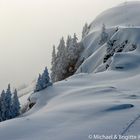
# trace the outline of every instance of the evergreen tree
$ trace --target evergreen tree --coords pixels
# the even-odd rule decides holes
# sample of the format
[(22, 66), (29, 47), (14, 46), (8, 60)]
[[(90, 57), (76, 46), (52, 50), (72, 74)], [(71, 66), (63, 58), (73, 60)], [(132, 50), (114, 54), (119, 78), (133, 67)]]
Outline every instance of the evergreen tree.
[(73, 43), (72, 44), (73, 41), (71, 36), (69, 35), (68, 35), (66, 43), (65, 55), (65, 57), (66, 55), (65, 60), (68, 65), (69, 61), (70, 53), (71, 47)]
[(52, 82), (55, 82), (56, 68), (56, 57), (55, 46), (53, 46), (52, 58), (51, 65), (52, 65), (51, 70), (51, 78)]
[(66, 58), (67, 62), (67, 76), (66, 74), (67, 77), (71, 75), (73, 75), (76, 70), (76, 64), (78, 60), (80, 54), (82, 50), (82, 49), (78, 42), (78, 39), (75, 33), (73, 37), (74, 38), (69, 37), (69, 42), (68, 40), (69, 44), (67, 43), (68, 44), (66, 48), (67, 48), (67, 54), (66, 52), (67, 56), (67, 60)]
[(1, 100), (0, 104), (1, 108), (1, 118), (2, 122), (4, 120), (6, 120), (6, 100), (5, 102), (6, 94), (4, 90), (3, 90), (1, 94)]
[(68, 35), (66, 43), (66, 48), (70, 48), (69, 47), (72, 39), (70, 35)]
[(10, 85), (9, 83), (5, 96), (5, 103), (6, 113), (5, 111), (6, 120), (9, 119), (13, 118), (12, 117), (12, 96), (10, 86)]
[(77, 43), (78, 39), (76, 33), (74, 33), (73, 38), (73, 43), (75, 46), (76, 47), (77, 47)]
[(57, 58), (63, 57), (64, 56), (65, 44), (64, 38), (62, 37), (61, 39), (58, 47)]
[(65, 54), (66, 50), (65, 43), (63, 36), (62, 39), (60, 41), (58, 48), (56, 59), (56, 72), (55, 81), (59, 81), (63, 79), (64, 79), (64, 75), (67, 73), (66, 68), (67, 67), (66, 64), (67, 64), (66, 61), (66, 52)]
[(47, 67), (45, 67), (45, 69), (42, 75), (42, 77), (43, 89), (48, 87), (49, 86), (53, 85), (52, 84), (50, 81), (50, 79)]
[(86, 22), (85, 24), (82, 31), (82, 40), (88, 33), (89, 29), (88, 28), (88, 24)]
[(102, 26), (101, 34), (100, 37), (101, 37), (99, 45), (100, 44), (101, 44), (105, 43), (108, 39), (108, 33), (106, 31), (106, 27), (104, 23)]
[(51, 64), (53, 65), (55, 63), (56, 57), (56, 53), (55, 46), (53, 46), (52, 56), (52, 60)]
[(54, 83), (55, 82), (60, 81), (72, 75), (73, 75), (76, 70), (76, 67), (75, 67), (81, 52), (83, 48), (82, 45), (81, 47), (79, 42), (78, 44), (78, 39), (76, 35), (75, 33), (73, 37), (72, 37), (69, 35), (68, 35), (66, 43), (66, 46), (65, 43), (63, 36), (62, 39), (60, 41), (58, 48), (57, 54), (55, 56), (54, 50), (53, 48), (52, 59), (52, 67), (51, 71), (52, 69), (51, 78)]
[(0, 98), (0, 123), (2, 120), (2, 114), (1, 101), (1, 96)]
[(36, 86), (34, 92), (37, 92), (42, 90), (48, 87), (49, 86), (53, 85), (52, 84), (50, 81), (50, 79), (47, 67), (46, 67), (42, 75), (40, 73), (36, 84)]
[(42, 77), (40, 73), (35, 87), (34, 93), (35, 92), (37, 92), (43, 89)]
[(2, 121), (6, 120), (11, 119), (19, 115), (20, 113), (20, 105), (17, 94), (17, 90), (14, 91), (14, 95), (12, 99), (12, 95), (10, 87), (10, 84), (9, 84), (6, 92), (3, 90), (1, 94), (0, 101), (0, 121)]
[(20, 116), (20, 103), (17, 95), (17, 91), (16, 88), (13, 94), (15, 95), (13, 95), (12, 106), (12, 118), (17, 117), (19, 114)]
[(78, 51), (79, 47), (78, 49), (78, 44), (77, 41), (78, 39), (75, 33), (72, 39), (71, 38), (69, 45), (67, 53), (67, 56), (69, 60), (69, 62), (73, 63), (74, 60), (74, 63), (77, 59), (79, 55), (78, 56)]

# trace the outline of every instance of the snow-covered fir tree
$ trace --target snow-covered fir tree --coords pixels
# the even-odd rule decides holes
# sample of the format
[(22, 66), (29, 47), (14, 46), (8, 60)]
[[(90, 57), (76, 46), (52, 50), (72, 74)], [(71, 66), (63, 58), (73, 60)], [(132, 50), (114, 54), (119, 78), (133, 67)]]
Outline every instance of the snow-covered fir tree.
[(82, 39), (87, 35), (89, 31), (88, 24), (86, 22), (85, 24), (82, 31)]
[(66, 48), (64, 38), (62, 37), (60, 41), (59, 45), (57, 49), (58, 49), (56, 57), (56, 61), (55, 62), (56, 68), (55, 73), (56, 71), (55, 78), (55, 82), (58, 81), (62, 80), (63, 78), (64, 80), (64, 75), (68, 72), (66, 70), (67, 64), (66, 55), (65, 51), (66, 53)]
[(3, 90), (0, 97), (0, 121), (3, 121), (14, 118), (19, 115), (20, 115), (20, 105), (19, 100), (17, 94), (17, 90), (14, 91), (13, 96), (10, 88), (10, 84), (9, 84), (6, 92)]
[(57, 81), (55, 80), (56, 70), (56, 53), (55, 46), (53, 46), (52, 57), (51, 66), (52, 64), (51, 71), (51, 81), (53, 82)]
[(0, 123), (2, 120), (2, 114), (1, 101), (1, 97), (0, 99)]
[(82, 50), (82, 48), (78, 42), (78, 39), (75, 33), (73, 37), (72, 38), (69, 34), (67, 38), (66, 45), (65, 44), (64, 38), (61, 39), (59, 44), (57, 54), (55, 55), (56, 57), (56, 59), (54, 59), (54, 52), (51, 54), (53, 54), (52, 57), (52, 69), (51, 78), (53, 82), (60, 81), (74, 74), (75, 70), (76, 72), (75, 66)]
[(76, 34), (75, 33), (71, 39), (71, 42), (69, 47), (68, 50), (67, 54), (68, 60), (68, 68), (69, 76), (74, 74), (74, 73), (77, 69), (78, 67), (77, 62), (78, 64), (78, 60), (80, 57), (80, 55), (83, 50), (83, 45), (82, 44), (78, 42), (78, 39)]
[(70, 43), (68, 48), (67, 46), (68, 50), (67, 48), (67, 56), (69, 63), (70, 64), (74, 65), (79, 57), (81, 51), (81, 47), (79, 43), (78, 44), (78, 39), (75, 33), (72, 39), (71, 37)]
[(50, 79), (47, 67), (46, 67), (42, 75), (40, 73), (35, 87), (34, 93), (35, 92), (37, 92), (42, 90), (48, 87), (49, 86), (53, 85), (52, 84), (50, 80)]
[(5, 114), (6, 120), (9, 119), (13, 118), (12, 117), (12, 95), (10, 85), (9, 83), (5, 96), (5, 104), (6, 110)]
[(19, 114), (20, 116), (20, 103), (17, 95), (17, 91), (16, 88), (13, 94), (12, 103), (12, 118), (17, 117)]
[(6, 119), (6, 103), (5, 99), (6, 95), (4, 94), (6, 94), (4, 90), (3, 90), (1, 94), (0, 100), (1, 114), (1, 121), (7, 120)]
[(102, 26), (101, 33), (100, 38), (101, 36), (99, 44), (101, 44), (105, 43), (108, 39), (108, 33), (106, 31), (106, 27), (104, 23)]
[(47, 67), (45, 67), (45, 69), (42, 75), (42, 82), (43, 86), (42, 84), (43, 88), (47, 88), (47, 87), (52, 85), (52, 82), (51, 84), (50, 79)]
[(39, 74), (35, 88), (34, 92), (37, 92), (43, 89), (42, 77), (41, 74)]
[(66, 43), (66, 46), (68, 49), (71, 43), (72, 39), (70, 35), (68, 35)]

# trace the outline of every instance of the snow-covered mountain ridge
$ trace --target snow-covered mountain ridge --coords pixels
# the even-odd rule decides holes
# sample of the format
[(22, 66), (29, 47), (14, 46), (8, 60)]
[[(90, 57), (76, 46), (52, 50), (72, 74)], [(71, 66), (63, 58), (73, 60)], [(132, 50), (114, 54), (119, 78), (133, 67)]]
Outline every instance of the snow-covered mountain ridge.
[[(139, 14), (140, 4), (139, 2), (131, 2), (126, 4), (122, 4), (103, 13), (93, 21), (90, 26), (90, 30), (86, 37), (82, 41), (85, 48), (81, 56), (82, 60), (84, 57), (84, 62), (79, 68), (76, 74), (71, 77), (59, 82), (57, 82), (51, 87), (31, 95), (30, 100), (37, 103), (33, 108), (18, 118), (0, 123), (0, 137), (4, 140), (78, 140), (85, 140), (94, 139), (93, 135), (104, 135), (108, 136), (111, 135), (122, 136), (122, 140), (129, 140), (128, 136), (135, 136), (134, 140), (138, 140), (140, 124), (140, 85), (139, 87), (140, 79), (140, 27), (139, 29), (140, 21), (136, 18)], [(100, 32), (103, 22), (106, 26), (106, 31), (108, 35), (108, 39), (104, 43), (100, 43)], [(129, 10), (127, 14), (127, 18), (120, 13), (121, 10)], [(25, 102), (26, 97), (30, 94), (26, 94), (25, 99), (23, 95), (21, 101)], [(106, 58), (107, 53), (109, 53), (109, 57)], [(29, 90), (32, 86), (23, 91)], [(111, 46), (111, 48), (107, 48)]]
[[(139, 48), (140, 40), (139, 41), (140, 35), (140, 28), (136, 27), (117, 27), (118, 29), (116, 32), (116, 27), (107, 29), (109, 36), (109, 40), (102, 45), (99, 44), (100, 36), (100, 31), (91, 33), (83, 40), (83, 43), (85, 47), (85, 49), (81, 57), (85, 58), (85, 60), (78, 70), (77, 73), (82, 72), (89, 73), (94, 72), (98, 72), (106, 70), (105, 66), (107, 65), (105, 64), (111, 63), (114, 58), (115, 55), (113, 56), (109, 62), (105, 63), (104, 62), (105, 55), (107, 54), (107, 50), (109, 41), (111, 42), (115, 42), (114, 43), (112, 47), (114, 49), (118, 49), (116, 52), (119, 53), (119, 49), (121, 49), (121, 47), (123, 47), (122, 52), (126, 52), (132, 53), (135, 54), (132, 51), (137, 48), (138, 49), (134, 52), (136, 53), (139, 52)], [(122, 54), (124, 53), (120, 53)], [(134, 46), (134, 49), (133, 48)]]
[(97, 17), (91, 24), (90, 27), (91, 25), (91, 30), (99, 30), (101, 27), (103, 23), (107, 25), (106, 26), (110, 27), (119, 26), (138, 26), (139, 28), (140, 24), (140, 20), (138, 19), (140, 11), (140, 2), (138, 1), (129, 1), (131, 2), (126, 2), (119, 5), (103, 12), (98, 16)]

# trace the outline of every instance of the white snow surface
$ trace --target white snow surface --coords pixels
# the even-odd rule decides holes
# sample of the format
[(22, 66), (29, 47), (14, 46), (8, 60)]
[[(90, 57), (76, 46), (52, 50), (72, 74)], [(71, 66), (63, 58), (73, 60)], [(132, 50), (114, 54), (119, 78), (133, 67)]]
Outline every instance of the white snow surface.
[(93, 30), (97, 30), (100, 29), (103, 23), (107, 26), (109, 27), (120, 26), (138, 26), (139, 28), (140, 24), (140, 20), (138, 19), (140, 11), (140, 2), (138, 1), (128, 1), (130, 2), (125, 2), (115, 7), (111, 8), (110, 9), (103, 12), (98, 16), (96, 18), (92, 23), (91, 26)]
[[(136, 17), (139, 15), (140, 3), (138, 2), (128, 2), (127, 6), (129, 10), (128, 15), (133, 18), (129, 18), (130, 23), (136, 26), (132, 27), (126, 26), (127, 21), (120, 12), (126, 8), (123, 4), (104, 12), (92, 22), (92, 27), (100, 23), (108, 23), (107, 31), (111, 39), (117, 39), (118, 44), (128, 39), (128, 48), (130, 43), (134, 43), (138, 46), (136, 50), (129, 52), (116, 53), (111, 59), (109, 68), (104, 71), (103, 58), (106, 52), (106, 43), (100, 45), (98, 44), (100, 31), (92, 28), (89, 34), (84, 38), (83, 42), (85, 49), (81, 57), (85, 57), (85, 60), (75, 75), (63, 81), (55, 83), (54, 85), (40, 92), (32, 94), (30, 97), (31, 101), (36, 101), (35, 106), (30, 110), (17, 118), (0, 123), (0, 139), (5, 140), (89, 140), (89, 135), (99, 134), (100, 135), (121, 135), (126, 136), (131, 135), (138, 136), (140, 128), (140, 56), (140, 28), (138, 27), (140, 24), (140, 20)], [(26, 100), (28, 95), (32, 93), (32, 86), (28, 89), (30, 92), (20, 92), (28, 94), (22, 94), (22, 105)], [(116, 25), (119, 26), (119, 30), (115, 32)], [(136, 140), (138, 140), (137, 136)]]
[(27, 101), (29, 97), (33, 92), (35, 87), (36, 81), (33, 81), (33, 82), (25, 87), (25, 88), (18, 90), (18, 95), (21, 106), (22, 107), (26, 105), (27, 103)]
[[(139, 119), (136, 118), (140, 115), (140, 103), (140, 89), (139, 84), (140, 80), (140, 74), (134, 74), (135, 70), (133, 71), (130, 66), (130, 71), (122, 71), (108, 70), (108, 71), (95, 74), (78, 74), (70, 78), (65, 81), (59, 82), (55, 84), (47, 89), (41, 92), (36, 93), (34, 96), (38, 97), (36, 105), (28, 112), (18, 118), (0, 123), (0, 138), (3, 138), (5, 140), (33, 140), (31, 139), (38, 140), (58, 140), (56, 139), (65, 140), (78, 139), (83, 140), (88, 139), (89, 134), (103, 134), (107, 135), (114, 134), (122, 134), (126, 130), (125, 134), (132, 134), (139, 135)], [(134, 121), (132, 128), (128, 129), (129, 125)], [(133, 120), (137, 119), (136, 122)]]

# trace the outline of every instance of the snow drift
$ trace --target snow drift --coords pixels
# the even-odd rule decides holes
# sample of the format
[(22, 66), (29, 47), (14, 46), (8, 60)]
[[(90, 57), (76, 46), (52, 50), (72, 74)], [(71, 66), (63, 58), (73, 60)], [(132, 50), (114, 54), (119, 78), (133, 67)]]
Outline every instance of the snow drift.
[[(93, 139), (93, 135), (120, 135), (124, 136), (131, 135), (136, 136), (136, 140), (138, 139), (140, 122), (140, 85), (139, 87), (140, 79), (140, 27), (139, 29), (140, 21), (137, 17), (140, 12), (140, 2), (130, 2), (110, 9), (104, 12), (95, 19), (90, 26), (90, 31), (86, 37), (82, 41), (85, 49), (81, 56), (84, 60), (83, 64), (80, 67), (75, 75), (63, 81), (55, 83), (53, 86), (31, 95), (30, 100), (37, 103), (33, 108), (18, 118), (0, 123), (0, 138), (4, 140), (57, 140), (84, 140)], [(103, 23), (105, 23), (107, 27), (107, 31), (109, 39), (102, 44), (99, 43), (100, 39), (100, 28)], [(115, 50), (111, 56), (107, 61), (103, 61), (107, 51), (107, 47), (110, 42), (113, 42), (112, 48)], [(128, 10), (123, 14), (120, 12)], [(121, 50), (117, 51), (121, 48)]]

